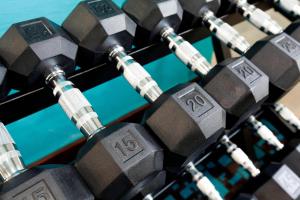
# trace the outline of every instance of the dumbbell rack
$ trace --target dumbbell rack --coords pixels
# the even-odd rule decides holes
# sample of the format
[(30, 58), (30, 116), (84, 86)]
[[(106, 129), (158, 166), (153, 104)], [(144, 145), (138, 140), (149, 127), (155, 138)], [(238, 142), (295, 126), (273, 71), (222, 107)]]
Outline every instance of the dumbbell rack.
[[(56, 103), (56, 100), (46, 88), (35, 88), (25, 91), (16, 93), (7, 97), (0, 102), (0, 118), (5, 124), (13, 122), (43, 109)], [(105, 62), (101, 64), (88, 69), (80, 69), (68, 78), (81, 90), (84, 91), (111, 80), (119, 76), (120, 74), (115, 68)], [(139, 62), (144, 65), (171, 53), (167, 47), (160, 43), (155, 43), (139, 49), (135, 49), (129, 54)], [(83, 142), (83, 139), (68, 147), (59, 151), (55, 155), (51, 155), (44, 159), (32, 165), (48, 163), (67, 163), (71, 161), (76, 152)], [(297, 131), (278, 117), (274, 117), (276, 114), (268, 107), (257, 114), (257, 118), (265, 118), (273, 120), (280, 128), (283, 131), (289, 135), (293, 134)], [(193, 43), (209, 37), (210, 33), (203, 27), (182, 31), (180, 35), (190, 42)], [(230, 50), (219, 41), (213, 38), (212, 40), (215, 54), (218, 62), (220, 62), (227, 58), (231, 57)], [(124, 116), (113, 123), (121, 121), (128, 121), (139, 122), (143, 113), (147, 108), (148, 104)], [(234, 14), (224, 15), (220, 13), (221, 18), (232, 26), (245, 20), (240, 15)], [(214, 157), (221, 153), (220, 146), (218, 146), (214, 153), (209, 153), (203, 156), (197, 163), (198, 164), (210, 157)], [(243, 129), (239, 129), (232, 132), (231, 136), (236, 143), (241, 144), (244, 138), (238, 137), (234, 137)], [(169, 184), (157, 194), (159, 195), (168, 190), (175, 182), (176, 177), (169, 177)], [(268, 10), (271, 6), (266, 3), (260, 2), (255, 5), (263, 10)], [(250, 145), (243, 148), (250, 156), (253, 154)], [(237, 186), (236, 191), (240, 188)]]

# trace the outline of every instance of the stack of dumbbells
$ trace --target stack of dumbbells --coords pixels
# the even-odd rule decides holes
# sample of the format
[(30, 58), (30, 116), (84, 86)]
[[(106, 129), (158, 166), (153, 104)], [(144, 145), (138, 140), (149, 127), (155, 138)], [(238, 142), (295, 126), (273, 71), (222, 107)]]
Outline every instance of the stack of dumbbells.
[[(277, 101), (297, 84), (300, 77), (300, 21), (295, 21), (285, 30), (265, 12), (244, 0), (210, 0), (127, 0), (121, 8), (109, 0), (87, 0), (79, 3), (65, 20), (61, 26), (46, 18), (38, 18), (13, 24), (0, 39), (1, 75), (1, 96), (5, 99), (10, 89), (25, 91), (41, 86), (50, 89), (67, 116), (86, 138), (86, 142), (80, 149), (74, 161), (68, 165), (45, 165), (27, 169), (13, 140), (2, 123), (0, 129), (0, 175), (2, 179), (0, 194), (0, 199), (38, 200), (139, 199), (161, 199), (168, 198), (162, 194), (179, 180), (190, 179), (199, 191), (195, 199), (222, 200), (225, 196), (205, 172), (210, 171), (201, 164), (210, 159), (215, 152), (229, 155), (236, 166), (240, 166), (253, 177), (228, 199), (282, 199), (300, 199), (300, 143), (297, 134), (300, 129), (300, 121), (289, 109)], [(90, 103), (82, 93), (67, 77), (75, 72), (77, 64), (85, 71), (103, 63), (107, 63), (108, 69), (118, 71), (141, 97), (148, 101), (150, 105), (143, 114), (139, 123), (119, 123), (105, 127)], [(183, 64), (199, 76), (195, 81), (178, 85), (164, 92), (146, 69), (129, 54), (135, 49), (145, 49), (151, 45), (161, 43), (167, 46)], [(242, 56), (227, 59), (214, 66), (190, 43), (178, 34), (190, 29), (201, 30), (197, 26), (206, 27), (216, 39)], [(251, 46), (243, 36), (230, 25), (218, 17), (225, 10), (229, 12), (238, 12), (254, 26), (269, 35)], [(248, 134), (245, 142), (259, 139), (278, 152), (269, 157), (268, 165), (259, 169), (260, 165), (250, 159), (255, 157), (241, 150), (248, 145), (234, 142), (236, 137), (241, 137), (242, 128)], [(285, 124), (291, 133), (288, 141), (278, 137), (277, 132), (258, 119), (262, 112), (268, 113), (274, 121)], [(300, 14), (300, 5), (298, 1), (286, 0), (267, 2), (296, 19)]]

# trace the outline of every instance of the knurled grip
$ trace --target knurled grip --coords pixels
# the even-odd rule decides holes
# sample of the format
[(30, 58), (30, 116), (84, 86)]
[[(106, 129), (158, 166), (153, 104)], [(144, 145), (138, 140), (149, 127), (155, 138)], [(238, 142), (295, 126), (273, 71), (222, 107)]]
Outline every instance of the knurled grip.
[(242, 13), (243, 16), (252, 24), (259, 29), (263, 31), (268, 34), (272, 34), (272, 35), (281, 33), (283, 31), (282, 27), (265, 12), (253, 5), (248, 4), (246, 0), (238, 0), (240, 1), (236, 1), (236, 4), (239, 9)]
[(300, 15), (300, 2), (297, 0), (274, 0), (275, 5), (276, 4), (282, 9), (288, 13), (296, 17), (299, 17)]
[(113, 57), (117, 62), (117, 69), (123, 72), (123, 75), (125, 78), (134, 89), (144, 98), (150, 102), (154, 102), (163, 92), (162, 91), (159, 87), (156, 81), (152, 79), (151, 75), (138, 63), (130, 56), (125, 53), (121, 47), (116, 47), (112, 52), (110, 55), (112, 59)]
[(230, 48), (236, 51), (237, 53), (242, 54), (246, 52), (250, 47), (250, 45), (246, 39), (241, 35), (240, 35), (238, 31), (231, 26), (215, 16), (212, 12), (208, 10), (204, 10), (202, 14), (202, 18), (204, 23), (207, 27), (215, 36), (217, 38), (222, 42), (228, 46)]
[(191, 70), (199, 75), (206, 75), (213, 67), (199, 51), (191, 44), (185, 40), (180, 36), (177, 35), (172, 28), (167, 28), (162, 31), (161, 35), (163, 40), (168, 42), (168, 46), (170, 50), (172, 50), (179, 59)]
[(0, 123), (0, 175), (3, 182), (4, 182), (17, 175), (26, 169), (25, 168), (25, 167), (22, 160), (20, 152), (17, 149), (14, 141), (5, 127), (3, 123)]

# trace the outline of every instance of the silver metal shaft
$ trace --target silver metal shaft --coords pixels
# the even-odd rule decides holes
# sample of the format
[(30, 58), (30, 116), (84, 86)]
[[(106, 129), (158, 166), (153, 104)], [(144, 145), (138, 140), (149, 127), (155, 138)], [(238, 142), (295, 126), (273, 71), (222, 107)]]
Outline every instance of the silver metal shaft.
[(0, 177), (2, 182), (5, 182), (16, 176), (24, 171), (25, 171), (25, 166), (21, 157), (20, 153), (17, 149), (14, 141), (8, 132), (3, 123), (0, 123)]
[(150, 194), (146, 195), (143, 199), (144, 200), (154, 200), (154, 197)]
[(291, 16), (298, 17), (300, 16), (300, 4), (299, 0), (274, 0), (274, 3), (278, 5), (281, 9), (290, 14)]
[(206, 75), (213, 67), (199, 51), (191, 44), (185, 40), (180, 36), (177, 35), (172, 28), (168, 27), (162, 30), (161, 33), (162, 40), (166, 41), (168, 44), (170, 50), (172, 50), (179, 59), (194, 72), (198, 74), (199, 75)]
[(148, 101), (150, 102), (154, 102), (163, 92), (162, 91), (159, 87), (156, 81), (154, 81), (149, 73), (138, 63), (134, 60), (131, 56), (127, 55), (123, 47), (119, 46), (115, 46), (109, 51), (109, 56), (111, 60), (115, 60), (117, 63), (117, 69), (123, 72), (123, 75), (125, 78), (134, 89), (144, 98)]
[(189, 162), (186, 167), (186, 171), (192, 176), (194, 181), (195, 181), (197, 187), (204, 195), (208, 197), (209, 200), (221, 200), (223, 199), (218, 191), (213, 184), (203, 173), (198, 170), (194, 164), (195, 163)]
[(264, 140), (269, 144), (276, 147), (276, 150), (281, 150), (284, 146), (273, 132), (266, 126), (261, 122), (256, 119), (255, 116), (250, 116), (248, 120), (248, 121), (253, 127), (256, 131), (256, 132), (260, 137), (260, 138)]
[(46, 84), (52, 88), (54, 96), (58, 97), (58, 102), (69, 118), (84, 135), (87, 139), (91, 137), (100, 130), (104, 128), (99, 119), (97, 113), (93, 109), (91, 105), (79, 89), (75, 88), (71, 81), (66, 80), (65, 73), (61, 70), (59, 66), (55, 66), (50, 74), (46, 78)]
[(231, 26), (215, 16), (213, 12), (207, 9), (202, 9), (200, 14), (202, 18), (204, 24), (215, 36), (217, 38), (227, 46), (235, 51), (240, 54), (244, 54), (250, 47), (250, 45), (246, 39), (237, 31)]
[(283, 32), (283, 28), (265, 12), (255, 6), (248, 3), (247, 0), (231, 0), (232, 2), (236, 4), (237, 8), (239, 9), (243, 16), (245, 18), (252, 24), (259, 29), (266, 33), (271, 35), (278, 34), (282, 32)]
[(224, 135), (221, 139), (221, 144), (222, 144), (226, 147), (227, 151), (227, 152), (236, 163), (240, 165), (245, 169), (249, 171), (252, 176), (255, 177), (259, 174), (260, 174), (260, 171), (254, 164), (242, 149), (240, 148), (234, 143), (230, 140), (228, 136)]

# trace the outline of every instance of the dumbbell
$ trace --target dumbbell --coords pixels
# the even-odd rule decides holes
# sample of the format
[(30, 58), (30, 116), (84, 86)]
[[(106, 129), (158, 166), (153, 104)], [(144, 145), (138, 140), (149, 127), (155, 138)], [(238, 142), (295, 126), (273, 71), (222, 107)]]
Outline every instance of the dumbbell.
[[(110, 24), (110, 35), (102, 34), (106, 28), (105, 22), (119, 20), (124, 21), (128, 24), (131, 23), (133, 28), (134, 22), (130, 20), (126, 14), (110, 1), (101, 1), (84, 1), (79, 3), (63, 24), (64, 28), (79, 45), (81, 49), (86, 48), (95, 54), (108, 52), (107, 55), (117, 62), (117, 68), (122, 71), (124, 76), (132, 86), (132, 87), (138, 91), (140, 95), (153, 104), (152, 109), (153, 114), (149, 111), (147, 123), (165, 145), (171, 154), (176, 156), (176, 168), (185, 166), (189, 161), (193, 161), (195, 157), (207, 147), (215, 143), (223, 131), (225, 124), (225, 117), (223, 109), (197, 84), (188, 84), (180, 85), (163, 93), (156, 83), (140, 64), (139, 64), (131, 57), (127, 55), (124, 50), (121, 54), (115, 51), (124, 48), (123, 42), (133, 41), (133, 35), (129, 34), (135, 30), (128, 30), (129, 27)], [(98, 23), (95, 27), (99, 28), (90, 33), (85, 33), (87, 37), (82, 40), (79, 34), (81, 30), (87, 30), (89, 29), (85, 26), (93, 22)], [(196, 95), (197, 100), (201, 101), (200, 110), (194, 110), (184, 102), (190, 99), (192, 100)], [(85, 45), (84, 41), (92, 40), (92, 38), (99, 38), (92, 43), (99, 45), (92, 47)], [(78, 20), (84, 16), (87, 21), (84, 23)], [(104, 49), (105, 45), (107, 50), (99, 52), (95, 49)], [(166, 118), (164, 117), (166, 113), (170, 115)], [(156, 128), (155, 122), (159, 126), (164, 126)], [(106, 41), (111, 41), (111, 45), (108, 44)], [(125, 39), (124, 35), (130, 37)], [(121, 33), (124, 37), (119, 37)]]
[[(258, 8), (254, 5), (247, 2), (247, 0), (228, 0), (229, 3), (235, 6), (238, 11), (240, 12), (243, 17), (256, 27), (267, 34), (278, 34), (282, 32), (283, 30), (281, 26), (274, 20), (272, 18), (270, 15)], [(188, 1), (184, 1), (182, 2), (186, 2)]]
[[(227, 128), (231, 128), (241, 117), (244, 113), (248, 113), (242, 119), (247, 118), (249, 115), (251, 108), (259, 106), (268, 95), (268, 78), (258, 68), (251, 64), (244, 58), (227, 61), (214, 68), (206, 61), (208, 67), (204, 70), (199, 70), (188, 65), (187, 66), (202, 77), (208, 74), (211, 83), (204, 87), (207, 91), (227, 112), (228, 119)], [(141, 0), (137, 3), (133, 0), (129, 0), (124, 5), (124, 10), (134, 19), (141, 29), (148, 30), (149, 33), (145, 36), (155, 34), (153, 30), (160, 29), (161, 23), (166, 26), (171, 25), (175, 26), (181, 20), (174, 21), (181, 11), (177, 1), (171, 0), (163, 0), (158, 2), (151, 0)], [(259, 122), (259, 126), (254, 127), (259, 131), (257, 131), (264, 139), (268, 138), (269, 143), (276, 145), (278, 149), (282, 149), (282, 145), (270, 131)], [(179, 46), (186, 44), (176, 40), (168, 44), (170, 45), (168, 46), (176, 52)], [(232, 90), (233, 86), (235, 89), (231, 97), (228, 92)], [(258, 124), (257, 119), (249, 121), (252, 123)], [(250, 75), (250, 77), (243, 77), (243, 72), (246, 76)], [(166, 113), (165, 114), (165, 118), (169, 118)], [(252, 81), (247, 78), (254, 78)], [(250, 69), (250, 73), (246, 71)], [(258, 86), (263, 85), (263, 88)], [(152, 14), (148, 16), (149, 12)], [(158, 13), (156, 15), (152, 13)], [(235, 122), (231, 124), (230, 122)]]
[[(273, 102), (277, 100), (284, 93), (288, 91), (291, 87), (295, 85), (297, 77), (298, 64), (284, 66), (283, 62), (290, 63), (297, 63), (297, 56), (288, 55), (280, 46), (286, 45), (294, 41), (289, 41), (289, 36), (286, 36), (288, 41), (287, 42), (273, 45), (274, 41), (278, 40), (279, 38), (284, 36), (273, 36), (261, 41), (254, 45), (250, 50), (251, 53), (247, 53), (246, 56), (250, 57), (250, 60), (258, 67), (270, 77), (271, 84), (278, 88), (284, 88), (283, 83), (285, 82), (285, 86), (289, 86), (282, 89), (285, 90), (280, 92), (276, 91), (271, 91), (270, 93), (271, 97), (273, 96), (274, 98), (270, 98)], [(217, 10), (216, 7), (218, 7), (218, 1), (214, 1), (206, 2), (196, 1), (182, 0), (183, 7), (187, 13), (194, 13), (194, 17), (201, 9), (212, 9)], [(288, 79), (289, 73), (285, 74), (286, 71), (291, 71), (295, 69), (294, 74), (292, 71), (291, 74), (293, 75), (291, 79), (286, 81), (282, 80), (277, 80), (279, 77), (283, 79)], [(245, 54), (250, 47), (250, 45), (241, 52)], [(272, 56), (274, 57), (273, 61), (270, 59), (264, 59)], [(281, 59), (281, 63), (275, 63), (277, 59)], [(256, 54), (257, 59), (253, 58), (254, 56), (248, 54)], [(290, 33), (289, 28), (285, 32)], [(291, 25), (293, 30), (295, 26)], [(242, 50), (242, 45), (241, 47), (237, 47)], [(292, 46), (296, 46), (293, 43)], [(278, 84), (282, 83), (281, 85)], [(254, 61), (251, 60), (254, 59)]]
[[(300, 197), (300, 167), (299, 163), (300, 155), (300, 145), (299, 141), (292, 141), (287, 146), (289, 150), (285, 152), (283, 159), (274, 161), (256, 178), (250, 181), (238, 196), (235, 200), (251, 200), (254, 198), (261, 200), (266, 200), (271, 198), (276, 200), (280, 200), (297, 199)], [(272, 193), (269, 192), (272, 191)]]
[[(137, 63), (132, 58), (128, 56), (127, 60), (130, 60), (129, 65), (123, 65), (127, 63), (118, 59), (117, 66), (124, 71), (124, 76), (135, 89), (150, 102), (154, 102), (154, 111), (149, 111), (149, 113), (156, 112), (154, 117), (152, 113), (147, 116), (150, 126), (158, 136), (165, 144), (171, 152), (185, 157), (189, 155), (202, 145), (201, 152), (206, 147), (205, 143), (211, 143), (211, 141), (207, 142), (208, 139), (214, 141), (213, 136), (215, 131), (219, 132), (218, 129), (224, 129), (217, 123), (217, 128), (210, 125), (213, 130), (209, 132), (203, 123), (209, 119), (212, 121), (211, 109), (216, 110), (217, 121), (220, 117), (220, 110), (216, 104), (207, 95), (200, 87), (195, 84), (186, 86), (184, 85), (179, 86), (172, 89), (163, 94), (161, 90), (148, 73)], [(83, 17), (82, 13), (92, 13), (98, 9), (93, 9), (93, 7), (102, 8), (105, 1), (93, 1), (89, 3), (91, 1), (86, 1), (79, 4), (65, 21), (63, 26), (76, 41), (80, 41), (78, 34), (79, 30), (86, 30), (85, 24), (90, 23), (80, 23), (76, 22), (79, 16)], [(184, 105), (184, 102), (189, 100), (190, 96), (192, 97), (190, 101), (194, 100), (199, 102), (204, 105), (195, 105), (200, 107), (199, 111), (194, 110)], [(121, 11), (114, 5), (109, 1), (105, 6), (107, 10), (111, 10), (107, 7), (111, 6), (111, 9), (118, 9), (115, 13), (117, 13), (116, 16), (108, 15), (107, 18), (117, 17)], [(117, 26), (113, 32), (116, 35), (126, 30), (121, 30)], [(99, 38), (99, 42), (103, 36), (100, 35), (86, 34), (94, 38)], [(147, 84), (147, 80), (151, 80), (150, 87), (140, 87)], [(234, 155), (238, 155), (235, 147), (230, 150)], [(150, 95), (154, 98), (149, 98), (144, 95), (148, 93), (157, 95)], [(95, 14), (88, 17), (95, 18), (101, 14)], [(122, 44), (124, 38), (120, 38), (118, 45)], [(101, 16), (103, 21), (110, 21), (102, 15)], [(186, 97), (180, 98), (181, 94), (185, 94)], [(180, 124), (173, 123), (179, 119)], [(205, 117), (201, 114), (207, 112)], [(97, 21), (97, 19), (91, 19), (91, 21)], [(149, 89), (146, 93), (144, 88)], [(197, 115), (201, 116), (197, 120)], [(204, 129), (200, 129), (203, 124)], [(83, 46), (85, 45), (80, 43), (78, 44)], [(117, 45), (114, 43), (110, 46)], [(176, 111), (176, 115), (172, 114)], [(113, 48), (111, 46), (108, 50)], [(140, 81), (143, 85), (139, 84)], [(188, 165), (191, 166), (192, 162)], [(102, 47), (98, 47), (100, 50)], [(233, 145), (227, 145), (231, 147)], [(111, 36), (116, 38), (114, 35)], [(89, 38), (84, 39), (89, 40)]]
[(140, 193), (148, 193), (163, 186), (165, 178), (165, 173), (163, 170), (163, 151), (148, 134), (141, 125), (128, 123), (119, 124), (108, 128), (104, 128), (88, 101), (79, 90), (75, 88), (71, 82), (66, 80), (64, 73), (61, 69), (65, 69), (67, 73), (74, 70), (75, 66), (75, 58), (77, 51), (77, 46), (58, 25), (45, 18), (39, 18), (12, 25), (0, 40), (0, 53), (7, 65), (9, 72), (15, 75), (9, 81), (12, 83), (18, 84), (20, 88), (29, 87), (29, 85), (38, 85), (38, 83), (43, 81), (53, 89), (53, 93), (58, 99), (58, 101), (69, 117), (88, 140), (87, 144), (81, 149), (79, 154), (75, 163), (75, 167), (87, 183), (91, 190), (97, 198), (108, 199), (118, 199), (126, 195), (130, 198)]
[(0, 163), (0, 177), (1, 183), (0, 196), (0, 200), (22, 199), (57, 199), (72, 200), (76, 199), (89, 200), (93, 200), (94, 197), (87, 187), (83, 180), (72, 166), (68, 165), (43, 166), (26, 169), (20, 153), (16, 148), (15, 142), (14, 142), (4, 125), (0, 122), (0, 154), (1, 158)]

